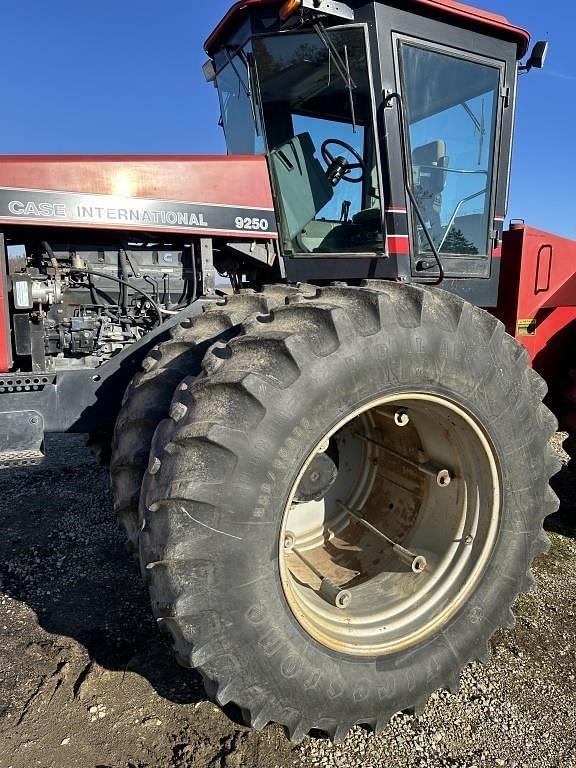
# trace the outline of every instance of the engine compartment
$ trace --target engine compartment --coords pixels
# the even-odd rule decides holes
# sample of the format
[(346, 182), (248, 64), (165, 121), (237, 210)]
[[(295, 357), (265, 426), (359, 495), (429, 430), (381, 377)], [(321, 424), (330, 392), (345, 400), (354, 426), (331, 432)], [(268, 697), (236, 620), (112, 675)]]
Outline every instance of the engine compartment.
[(11, 318), (15, 369), (34, 372), (52, 372), (77, 368), (98, 368), (193, 302), (201, 292), (201, 257), (198, 244), (189, 240), (154, 241), (138, 240), (119, 242), (113, 238), (89, 241), (79, 237), (74, 242), (53, 235), (51, 241), (39, 240), (7, 244), (8, 299)]

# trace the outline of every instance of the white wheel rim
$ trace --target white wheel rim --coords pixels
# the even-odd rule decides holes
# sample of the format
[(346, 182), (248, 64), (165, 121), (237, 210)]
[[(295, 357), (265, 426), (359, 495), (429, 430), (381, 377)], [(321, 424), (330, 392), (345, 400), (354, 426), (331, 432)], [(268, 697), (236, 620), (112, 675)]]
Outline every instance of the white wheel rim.
[[(280, 573), (285, 596), (293, 614), (310, 636), (330, 649), (352, 655), (373, 656), (406, 650), (438, 632), (464, 605), (482, 578), (495, 546), (500, 523), (501, 489), (495, 452), (477, 421), (463, 408), (447, 398), (427, 393), (411, 393), (375, 399), (340, 421), (312, 450), (293, 486), (284, 513), (279, 546)], [(339, 447), (339, 474), (336, 482), (321, 502), (293, 503), (300, 481), (317, 454), (325, 450), (330, 439)], [(397, 555), (390, 544), (350, 515), (350, 509), (403, 548), (426, 559), (427, 568), (417, 574)], [(436, 477), (416, 467), (424, 463), (449, 471), (453, 481), (441, 488)], [(327, 597), (328, 581), (337, 588), (336, 597)], [(409, 425), (400, 415), (409, 414)]]

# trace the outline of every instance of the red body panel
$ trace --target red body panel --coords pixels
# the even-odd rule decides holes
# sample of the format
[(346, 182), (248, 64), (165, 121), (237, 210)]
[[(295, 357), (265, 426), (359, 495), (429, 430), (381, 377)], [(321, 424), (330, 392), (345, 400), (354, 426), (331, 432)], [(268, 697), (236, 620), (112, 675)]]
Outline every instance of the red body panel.
[[(273, 211), (274, 207), (268, 167), (265, 157), (187, 156), (0, 156), (0, 188), (80, 193), (88, 195), (103, 195), (129, 199), (149, 199), (256, 209)], [(54, 222), (27, 221), (26, 224), (49, 224)], [(222, 233), (205, 230), (206, 235)], [(173, 227), (173, 231), (190, 232)], [(242, 237), (242, 232), (235, 232), (235, 236)]]
[(528, 349), (535, 368), (550, 382), (558, 369), (559, 363), (565, 360), (568, 353), (569, 337), (573, 335), (576, 325), (576, 242), (529, 227), (515, 225), (504, 236), (502, 256), (498, 316), (505, 323), (507, 331), (514, 336)]
[[(406, 3), (407, 7), (413, 6), (417, 13), (418, 7), (445, 15), (454, 21), (459, 20), (466, 23), (471, 23), (481, 31), (494, 34), (501, 34), (517, 42), (518, 48), (518, 58), (522, 58), (528, 50), (530, 35), (527, 31), (511, 24), (505, 17), (472, 7), (454, 0), (412, 0)], [(208, 54), (212, 54), (227, 35), (232, 27), (240, 22), (244, 13), (248, 10), (266, 5), (279, 5), (286, 0), (240, 0), (230, 9), (219, 25), (205, 43), (205, 48)]]
[(267, 164), (265, 157), (184, 156), (0, 156), (0, 186), (30, 189), (64, 191), (142, 198), (148, 198), (267, 208), (273, 208), (272, 194)]

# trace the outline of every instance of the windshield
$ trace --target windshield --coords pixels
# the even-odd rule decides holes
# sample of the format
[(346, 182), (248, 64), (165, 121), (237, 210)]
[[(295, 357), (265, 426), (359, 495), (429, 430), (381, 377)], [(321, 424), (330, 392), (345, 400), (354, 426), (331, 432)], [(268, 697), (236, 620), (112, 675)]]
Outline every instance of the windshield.
[[(282, 226), (285, 251), (299, 253), (382, 252), (384, 248), (378, 167), (368, 61), (364, 28), (352, 27), (329, 30), (319, 27), (316, 31), (258, 37), (253, 42), (268, 150), (277, 194), (282, 210)], [(341, 159), (349, 166), (339, 175), (330, 175), (332, 161)]]
[[(409, 146), (414, 190), (430, 234), (439, 253), (449, 255), (487, 256), (490, 252), (491, 206), (500, 73), (497, 68), (403, 43), (401, 49), (404, 94), (409, 120)], [(430, 247), (420, 223), (415, 221), (414, 226), (418, 235), (416, 247), (420, 253), (429, 251)]]

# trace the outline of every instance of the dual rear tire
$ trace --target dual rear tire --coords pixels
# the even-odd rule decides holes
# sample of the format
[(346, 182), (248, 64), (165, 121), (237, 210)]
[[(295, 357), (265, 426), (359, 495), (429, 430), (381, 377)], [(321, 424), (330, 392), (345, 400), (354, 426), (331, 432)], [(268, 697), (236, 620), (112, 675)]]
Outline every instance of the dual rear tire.
[[(112, 472), (118, 511), (138, 552), (158, 623), (172, 635), (178, 660), (199, 669), (211, 694), (222, 705), (234, 701), (257, 729), (272, 721), (283, 724), (296, 742), (315, 727), (339, 742), (357, 722), (380, 730), (396, 711), (420, 708), (437, 687), (457, 688), (460, 669), (470, 660), (486, 656), (488, 639), (498, 627), (512, 625), (511, 605), (518, 593), (532, 588), (531, 563), (548, 546), (541, 522), (558, 507), (548, 480), (559, 468), (547, 445), (556, 421), (542, 403), (546, 385), (528, 366), (525, 352), (492, 316), (443, 291), (388, 283), (368, 283), (359, 288), (343, 286), (250, 296), (257, 308), (232, 316), (231, 305), (213, 309), (221, 323), (215, 327), (206, 319), (192, 320), (169, 344), (179, 355), (158, 353), (129, 391), (117, 427)], [(410, 555), (421, 557), (425, 567), (414, 570)]]

